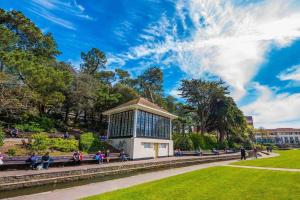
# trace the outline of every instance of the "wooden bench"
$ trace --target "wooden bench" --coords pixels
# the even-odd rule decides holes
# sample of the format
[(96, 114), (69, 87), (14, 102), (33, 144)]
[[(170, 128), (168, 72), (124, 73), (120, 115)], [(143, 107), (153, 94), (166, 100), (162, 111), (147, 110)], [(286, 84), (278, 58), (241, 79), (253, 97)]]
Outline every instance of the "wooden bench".
[[(0, 170), (5, 170), (20, 169), (24, 170), (25, 169), (30, 169), (30, 163), (29, 163), (25, 161), (29, 158), (28, 157), (20, 156), (21, 157), (5, 158), (4, 160), (4, 164), (0, 166)], [(50, 157), (54, 160), (50, 163), (50, 167), (58, 167), (71, 166), (76, 164), (73, 160), (71, 155), (69, 156), (62, 156)], [(88, 154), (90, 155), (85, 155), (84, 154), (83, 159), (80, 163), (84, 165), (85, 164), (96, 164), (97, 162), (94, 158), (94, 154)], [(110, 158), (110, 162), (115, 162), (120, 161), (119, 154), (117, 153), (111, 153)], [(104, 158), (104, 163), (106, 160), (106, 158)], [(40, 155), (39, 158), (41, 158)]]

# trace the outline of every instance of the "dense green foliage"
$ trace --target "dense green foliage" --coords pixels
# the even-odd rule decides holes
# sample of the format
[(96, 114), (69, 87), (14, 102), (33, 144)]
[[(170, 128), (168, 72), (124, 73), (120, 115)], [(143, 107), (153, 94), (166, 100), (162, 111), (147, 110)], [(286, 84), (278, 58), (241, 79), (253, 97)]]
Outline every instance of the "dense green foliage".
[(181, 87), (179, 88), (181, 95), (186, 101), (185, 112), (191, 114), (186, 116), (191, 117), (198, 132), (203, 134), (206, 132), (216, 132), (218, 135), (218, 139), (221, 144), (224, 140), (226, 135), (227, 140), (236, 136), (247, 137), (247, 126), (246, 121), (242, 112), (237, 106), (232, 98), (228, 96), (229, 93), (228, 88), (223, 81), (210, 81), (193, 79), (191, 80), (182, 80)]
[(277, 156), (272, 158), (264, 159), (250, 160), (242, 161), (234, 163), (232, 164), (239, 165), (255, 166), (264, 167), (284, 168), (287, 168), (300, 169), (300, 150), (284, 150), (280, 151), (276, 151), (274, 152), (280, 154), (280, 156)]
[(78, 141), (74, 139), (68, 139), (56, 138), (52, 138), (54, 139), (50, 139), (50, 148), (54, 150), (57, 150), (63, 152), (71, 152), (77, 150), (78, 150)]
[(63, 152), (69, 152), (74, 151), (78, 149), (78, 141), (74, 139), (70, 139), (54, 138), (49, 138), (47, 134), (45, 133), (39, 133), (32, 135), (32, 137), (33, 142), (30, 146), (31, 150), (37, 152), (43, 152), (51, 150), (57, 150)]
[(46, 131), (42, 128), (41, 128), (39, 124), (35, 122), (29, 122), (31, 123), (27, 123), (19, 124), (15, 125), (16, 128), (21, 131), (26, 132), (41, 132)]
[(247, 143), (234, 143), (230, 142), (230, 143), (226, 140), (222, 142), (218, 141), (217, 138), (217, 133), (201, 134), (194, 132), (193, 133), (185, 134), (173, 134), (174, 148), (179, 148), (182, 150), (193, 150), (197, 151), (202, 150), (223, 149), (227, 148), (236, 149), (240, 149), (242, 145), (247, 149), (251, 149), (253, 147), (251, 146), (247, 146)]
[(193, 145), (191, 140), (188, 134), (173, 134), (173, 137), (172, 138), (174, 143), (174, 147), (175, 149), (180, 148), (182, 150), (190, 150), (192, 149), (192, 145)]
[(100, 150), (105, 150), (107, 146), (106, 143), (101, 141), (99, 136), (91, 132), (88, 132), (80, 135), (80, 140), (79, 145), (81, 150), (87, 152), (96, 152)]
[(199, 200), (252, 200), (256, 199), (273, 200), (298, 200), (300, 195), (300, 186), (299, 182), (300, 176), (300, 172), (294, 172), (274, 171), (266, 170), (246, 169), (226, 167), (212, 167), (210, 168), (191, 172), (135, 186), (87, 198), (84, 199), (89, 200), (113, 200), (117, 199), (128, 200), (158, 200), (156, 199), (165, 200)]
[(38, 152), (47, 150), (50, 146), (50, 139), (46, 133), (39, 133), (32, 135), (33, 143), (31, 145), (31, 149), (34, 151), (38, 151)]

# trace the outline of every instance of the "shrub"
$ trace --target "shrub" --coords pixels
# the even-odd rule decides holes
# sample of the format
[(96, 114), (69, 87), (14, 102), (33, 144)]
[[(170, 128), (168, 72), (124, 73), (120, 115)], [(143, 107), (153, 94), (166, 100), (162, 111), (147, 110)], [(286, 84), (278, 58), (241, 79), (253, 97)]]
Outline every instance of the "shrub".
[(180, 148), (182, 150), (192, 150), (192, 142), (188, 135), (186, 134), (182, 134), (176, 133), (178, 134), (173, 134), (173, 138), (172, 136), (174, 142), (174, 146), (175, 150), (176, 148)]
[(191, 135), (189, 136), (193, 146), (193, 148), (196, 152), (196, 150), (200, 150), (201, 148), (202, 138), (200, 134), (198, 133), (191, 133), (193, 134), (189, 134)]
[(26, 132), (42, 132), (46, 130), (41, 127), (40, 126), (38, 123), (34, 122), (30, 122), (30, 123), (19, 124), (15, 126), (15, 127), (21, 131)]
[(33, 143), (31, 145), (31, 149), (34, 151), (38, 151), (38, 152), (47, 150), (50, 146), (50, 140), (47, 134), (45, 133), (40, 133), (32, 135)]
[(2, 127), (0, 125), (0, 147), (3, 146), (4, 142), (5, 135)]
[(87, 152), (94, 152), (100, 150), (104, 150), (107, 146), (105, 142), (101, 142), (99, 136), (91, 132), (88, 132), (80, 135), (80, 140), (79, 145), (81, 150)]
[(50, 140), (50, 145), (51, 149), (53, 149), (64, 152), (69, 152), (74, 151), (78, 149), (78, 141), (74, 139), (66, 139), (58, 138), (54, 138)]
[(16, 149), (12, 148), (10, 149), (8, 149), (7, 153), (9, 157), (12, 157), (16, 155)]

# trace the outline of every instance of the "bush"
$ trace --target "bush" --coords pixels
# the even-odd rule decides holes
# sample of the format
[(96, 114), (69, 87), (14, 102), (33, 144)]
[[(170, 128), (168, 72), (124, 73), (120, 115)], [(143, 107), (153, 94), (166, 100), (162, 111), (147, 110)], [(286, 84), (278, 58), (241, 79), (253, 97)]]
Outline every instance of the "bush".
[(74, 139), (66, 139), (58, 138), (54, 138), (50, 140), (50, 148), (56, 150), (64, 152), (69, 152), (74, 151), (78, 149), (78, 141)]
[(193, 148), (196, 152), (196, 150), (200, 150), (201, 148), (202, 138), (200, 134), (198, 133), (191, 133), (193, 134), (189, 134), (191, 135), (189, 136), (193, 146)]
[(172, 138), (173, 138), (174, 143), (174, 147), (175, 149), (180, 148), (182, 150), (192, 150), (192, 142), (188, 135), (186, 134), (182, 134), (176, 133), (178, 134), (173, 134)]
[(9, 157), (12, 157), (16, 155), (16, 149), (12, 148), (10, 149), (8, 149), (7, 153)]
[(3, 146), (4, 142), (5, 135), (2, 127), (0, 125), (0, 147)]
[(40, 133), (32, 135), (33, 143), (31, 145), (31, 149), (34, 151), (38, 151), (38, 152), (47, 150), (50, 146), (50, 140), (47, 134), (45, 133)]
[(46, 130), (41, 127), (40, 126), (38, 123), (34, 122), (30, 122), (30, 123), (19, 124), (15, 126), (18, 129), (23, 132), (42, 132)]
[(81, 150), (87, 152), (95, 152), (99, 150), (103, 150), (107, 148), (107, 146), (105, 142), (101, 142), (99, 136), (91, 132), (88, 132), (80, 135), (80, 140), (79, 145)]
[(40, 125), (38, 126), (46, 131), (49, 131), (54, 128), (55, 124), (55, 121), (52, 119), (45, 117), (41, 117), (37, 119), (36, 122), (36, 123)]

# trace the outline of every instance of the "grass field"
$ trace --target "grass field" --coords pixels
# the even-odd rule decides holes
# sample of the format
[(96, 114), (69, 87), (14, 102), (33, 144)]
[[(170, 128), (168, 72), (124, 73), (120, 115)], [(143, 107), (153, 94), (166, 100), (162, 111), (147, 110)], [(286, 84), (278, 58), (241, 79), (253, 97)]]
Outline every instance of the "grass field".
[(87, 198), (86, 200), (154, 200), (222, 200), (253, 200), (257, 199), (270, 200), (300, 200), (300, 173), (294, 172), (274, 171), (251, 169), (247, 169), (227, 167), (214, 167), (209, 169), (200, 170), (144, 184), (100, 195)]
[(280, 154), (281, 155), (276, 157), (270, 158), (253, 160), (249, 160), (232, 163), (232, 164), (237, 165), (255, 166), (264, 167), (286, 168), (289, 168), (300, 169), (300, 150), (287, 150), (283, 151), (275, 151), (275, 152)]

